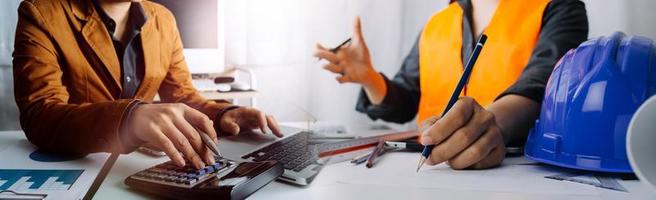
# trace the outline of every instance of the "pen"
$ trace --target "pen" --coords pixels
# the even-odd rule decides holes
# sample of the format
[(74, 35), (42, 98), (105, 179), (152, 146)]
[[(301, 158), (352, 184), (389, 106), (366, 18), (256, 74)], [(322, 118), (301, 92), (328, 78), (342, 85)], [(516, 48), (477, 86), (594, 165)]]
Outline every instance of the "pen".
[[(485, 34), (482, 34), (479, 39), (468, 62), (460, 79), (442, 115), (443, 117), (447, 113), (456, 102), (463, 89), (466, 84), (469, 77), (472, 71), (474, 65), (486, 41), (487, 37)], [(429, 145), (424, 147), (423, 151), (422, 151), (420, 160), (416, 170), (418, 172), (421, 167), (430, 154), (433, 149), (435, 145)]]
[[(351, 42), (352, 40), (352, 38), (348, 38), (339, 45), (337, 47), (329, 49), (330, 52), (335, 53), (345, 45)], [(321, 60), (320, 57), (319, 60)]]
[(414, 142), (396, 142), (388, 141), (384, 143), (388, 146), (393, 147), (410, 150), (411, 151), (422, 151), (423, 147), (422, 145)]
[[(356, 165), (362, 164), (363, 162), (367, 161), (370, 156), (372, 152), (370, 152), (352, 158), (352, 159), (350, 162)], [(378, 152), (378, 156), (380, 156), (388, 151), (389, 149), (384, 147), (383, 149)]]
[(201, 137), (201, 139), (203, 142), (210, 150), (218, 159), (222, 159), (222, 156), (219, 150), (216, 146), (216, 145), (212, 140), (206, 133), (202, 131), (197, 128), (195, 128)]
[(366, 167), (369, 168), (373, 167), (373, 164), (379, 153), (384, 147), (385, 142), (381, 140), (376, 147), (367, 160)]
[(330, 51), (333, 53), (335, 53), (341, 48), (345, 45), (351, 42), (352, 38), (348, 38), (348, 39), (344, 41), (339, 45), (336, 47), (329, 50)]
[(371, 154), (372, 153), (365, 153), (367, 154), (363, 154), (355, 157), (351, 160), (351, 164), (352, 163), (356, 165), (358, 165), (366, 161)]

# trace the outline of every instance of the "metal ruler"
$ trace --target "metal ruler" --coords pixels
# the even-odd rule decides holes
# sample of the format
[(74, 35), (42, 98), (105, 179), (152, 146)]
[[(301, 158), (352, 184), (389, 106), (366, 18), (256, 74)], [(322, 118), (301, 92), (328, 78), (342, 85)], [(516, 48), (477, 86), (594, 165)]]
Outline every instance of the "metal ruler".
[(333, 142), (317, 144), (317, 148), (319, 153), (319, 157), (323, 157), (356, 151), (363, 149), (368, 148), (374, 147), (379, 141), (399, 141), (419, 136), (418, 135), (418, 131), (415, 130), (411, 131), (401, 132), (375, 136), (355, 139), (337, 142)]

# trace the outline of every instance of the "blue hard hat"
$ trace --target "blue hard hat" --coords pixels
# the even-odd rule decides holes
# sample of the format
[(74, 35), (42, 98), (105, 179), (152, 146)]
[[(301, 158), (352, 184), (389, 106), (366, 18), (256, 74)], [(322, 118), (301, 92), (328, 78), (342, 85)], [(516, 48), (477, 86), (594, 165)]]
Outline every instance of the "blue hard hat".
[(609, 37), (601, 37), (584, 42), (578, 48), (568, 51), (556, 65), (547, 84), (539, 118), (529, 134), (525, 148), (525, 155), (532, 160), (564, 167), (603, 172), (618, 172), (625, 173), (632, 172), (627, 156), (625, 144), (628, 125), (637, 108), (647, 99), (656, 93), (656, 48), (653, 41), (645, 37), (627, 36), (623, 33), (617, 32)]

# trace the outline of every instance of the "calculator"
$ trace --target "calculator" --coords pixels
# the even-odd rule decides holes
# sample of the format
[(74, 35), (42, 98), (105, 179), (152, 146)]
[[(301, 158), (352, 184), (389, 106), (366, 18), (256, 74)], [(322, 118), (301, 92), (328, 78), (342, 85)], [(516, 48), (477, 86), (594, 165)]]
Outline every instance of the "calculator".
[(219, 159), (214, 164), (205, 166), (203, 169), (198, 170), (189, 164), (183, 167), (179, 167), (171, 161), (162, 163), (134, 174), (126, 178), (125, 183), (133, 189), (144, 192), (167, 198), (180, 199), (244, 199), (257, 190), (282, 175), (284, 170), (282, 164), (276, 161), (247, 162), (239, 163), (226, 159)]

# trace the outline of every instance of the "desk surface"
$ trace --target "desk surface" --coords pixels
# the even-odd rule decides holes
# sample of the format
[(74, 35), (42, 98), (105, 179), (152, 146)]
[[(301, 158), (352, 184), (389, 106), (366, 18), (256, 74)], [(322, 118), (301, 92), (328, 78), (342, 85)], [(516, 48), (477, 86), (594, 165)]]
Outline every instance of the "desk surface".
[[(269, 184), (249, 197), (249, 199), (354, 199), (413, 199), (442, 197), (444, 199), (581, 199), (647, 199), (656, 196), (656, 192), (638, 181), (621, 181), (622, 185), (628, 189), (629, 193), (613, 191), (590, 186), (564, 182), (562, 187), (580, 188), (585, 191), (578, 194), (564, 194), (564, 192), (536, 192), (509, 192), (510, 190), (475, 190), (452, 187), (440, 187), (445, 181), (436, 181), (437, 187), (411, 187), (401, 182), (394, 182), (382, 184), (375, 184), (353, 182), (349, 183), (339, 179), (347, 175), (353, 175), (365, 179), (379, 177), (384, 177), (391, 173), (400, 173), (398, 168), (406, 168), (398, 165), (409, 165), (411, 170), (416, 166), (417, 153), (395, 152), (387, 154), (380, 159), (373, 169), (365, 169), (363, 165), (355, 166), (347, 162), (338, 163), (326, 166), (310, 186), (300, 187), (276, 181)], [(123, 180), (128, 176), (144, 168), (166, 161), (169, 158), (154, 158), (138, 153), (134, 153), (127, 155), (121, 156), (96, 195), (97, 199), (149, 199), (154, 197), (141, 194), (130, 190), (123, 184)], [(218, 145), (225, 154), (241, 154), (242, 150), (237, 152), (234, 148), (244, 148), (244, 145), (235, 145), (241, 141), (229, 140), (221, 140)], [(364, 135), (379, 134), (380, 131), (361, 130), (367, 126), (349, 125), (349, 132), (358, 133)], [(464, 175), (455, 175), (451, 178), (454, 182), (448, 185), (463, 185), (474, 184)], [(474, 171), (464, 173), (472, 174), (481, 173), (473, 176), (484, 176), (489, 172), (492, 177), (480, 177), (502, 181), (493, 175), (495, 171), (490, 170)], [(285, 125), (305, 128), (306, 123), (286, 123)], [(451, 174), (456, 174), (463, 171), (449, 171), (448, 167), (443, 167)], [(511, 158), (503, 163), (507, 163), (518, 159), (523, 160), (523, 158)], [(494, 170), (502, 170), (513, 171), (507, 167), (502, 167)], [(252, 149), (256, 147), (252, 145), (245, 145)], [(463, 176), (462, 180), (457, 176)]]
[[(393, 157), (383, 159), (369, 172), (364, 172), (364, 166), (353, 166), (349, 163), (339, 163), (325, 167), (312, 184), (306, 187), (299, 187), (279, 182), (273, 182), (251, 195), (248, 199), (325, 199), (329, 200), (340, 199), (352, 199), (356, 200), (367, 199), (429, 199), (439, 197), (443, 199), (542, 199), (546, 200), (561, 199), (575, 199), (580, 200), (591, 199), (652, 199), (656, 196), (656, 192), (651, 191), (643, 184), (637, 181), (621, 181), (622, 185), (628, 189), (629, 193), (613, 191), (573, 183), (561, 182), (565, 187), (570, 186), (583, 188), (592, 194), (583, 194), (543, 193), (495, 191), (456, 189), (447, 187), (439, 188), (406, 187), (404, 183), (373, 184), (343, 183), (338, 181), (331, 184), (329, 180), (336, 174), (352, 168), (364, 173), (370, 173), (369, 176), (384, 176), (391, 171), (386, 169), (381, 165), (391, 165), (398, 164), (398, 160), (416, 160), (416, 154), (408, 153), (398, 153)], [(167, 159), (151, 159), (146, 156), (134, 153), (120, 158), (96, 195), (96, 199), (152, 199), (157, 197), (142, 194), (130, 190), (122, 183), (125, 177), (147, 167), (164, 161)]]
[[(351, 182), (340, 180), (345, 175), (353, 175), (368, 178), (384, 177), (392, 173), (399, 173), (399, 165), (414, 165), (417, 158), (416, 153), (394, 152), (383, 156), (373, 169), (366, 169), (362, 166), (353, 166), (349, 163), (339, 163), (326, 166), (311, 185), (306, 187), (299, 187), (280, 182), (272, 182), (249, 197), (249, 199), (365, 199), (405, 199), (434, 198), (439, 197), (447, 199), (575, 199), (652, 199), (656, 195), (656, 191), (635, 180), (619, 182), (628, 189), (628, 193), (609, 190), (563, 182), (563, 188), (568, 187), (571, 191), (571, 187), (580, 188), (583, 192), (571, 194), (560, 192), (526, 192), (531, 189), (518, 192), (508, 192), (512, 190), (477, 189), (457, 188), (458, 185), (482, 185), (471, 181), (471, 177), (466, 174), (476, 174), (492, 183), (496, 181), (503, 182), (502, 178), (494, 177), (494, 170), (500, 170), (513, 171), (505, 166), (497, 169), (480, 171), (450, 171), (446, 166), (440, 173), (446, 172), (451, 179), (449, 184), (444, 184), (444, 180), (435, 180), (435, 186), (409, 186), (410, 184), (399, 182), (388, 182), (382, 181), (373, 183), (362, 180)], [(126, 177), (143, 169), (167, 161), (167, 157), (155, 158), (135, 152), (130, 154), (120, 156), (114, 166), (96, 194), (94, 199), (152, 199), (156, 197), (130, 190), (123, 182)], [(240, 142), (221, 140), (219, 146), (230, 147), (235, 147), (233, 143)], [(0, 132), (0, 134), (20, 134), (20, 132)], [(522, 158), (510, 158), (508, 162)]]

